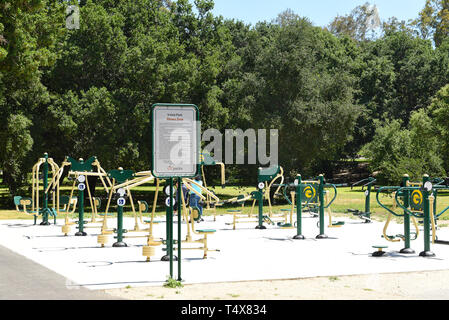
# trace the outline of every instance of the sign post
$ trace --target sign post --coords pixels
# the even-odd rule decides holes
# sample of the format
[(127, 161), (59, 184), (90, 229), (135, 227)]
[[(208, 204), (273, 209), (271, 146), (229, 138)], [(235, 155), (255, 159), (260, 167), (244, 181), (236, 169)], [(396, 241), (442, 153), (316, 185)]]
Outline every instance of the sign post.
[(181, 274), (181, 202), (180, 193), (182, 189), (182, 178), (193, 178), (198, 174), (199, 170), (200, 137), (199, 126), (199, 111), (196, 105), (188, 104), (156, 104), (152, 106), (151, 116), (152, 130), (152, 161), (151, 170), (154, 177), (168, 180), (169, 190), (166, 202), (167, 224), (166, 233), (167, 253), (170, 264), (170, 278), (173, 279), (173, 211), (175, 203), (174, 198), (174, 189), (173, 180), (177, 179), (178, 184), (177, 188), (178, 200), (177, 206), (178, 210), (178, 281), (182, 281)]

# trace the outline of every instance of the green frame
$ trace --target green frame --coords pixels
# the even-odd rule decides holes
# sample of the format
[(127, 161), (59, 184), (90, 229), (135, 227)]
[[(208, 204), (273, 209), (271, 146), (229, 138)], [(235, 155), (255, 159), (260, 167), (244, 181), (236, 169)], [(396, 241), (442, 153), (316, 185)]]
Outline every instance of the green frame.
[(160, 107), (193, 108), (193, 107), (195, 111), (196, 115), (196, 121), (199, 122), (200, 120), (200, 114), (199, 110), (197, 106), (193, 104), (175, 104), (161, 103), (157, 103), (152, 105), (151, 109), (151, 113), (150, 117), (151, 121), (152, 141), (151, 146), (152, 144), (151, 150), (152, 154), (151, 171), (154, 177), (165, 180), (165, 179), (176, 178), (193, 178), (199, 174), (201, 169), (200, 156), (201, 152), (201, 136), (199, 130), (197, 130), (197, 155), (196, 162), (197, 162), (195, 174), (187, 176), (185, 175), (163, 176), (156, 175), (154, 171), (155, 170), (154, 147), (155, 130), (154, 113), (155, 108)]

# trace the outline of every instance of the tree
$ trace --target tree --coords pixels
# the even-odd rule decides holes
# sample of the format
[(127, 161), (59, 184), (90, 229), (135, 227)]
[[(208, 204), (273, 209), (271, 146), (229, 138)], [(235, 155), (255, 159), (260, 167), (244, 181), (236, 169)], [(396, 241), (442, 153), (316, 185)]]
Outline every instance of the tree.
[(307, 19), (297, 18), (284, 25), (269, 25), (265, 23), (258, 24), (255, 29), (255, 39), (247, 50), (254, 55), (246, 57), (254, 60), (245, 74), (241, 89), (244, 94), (241, 100), (249, 110), (252, 128), (279, 129), (280, 162), (287, 171), (309, 169), (314, 162), (338, 158), (341, 149), (351, 137), (355, 121), (360, 110), (353, 101), (355, 78), (349, 73), (352, 67), (352, 59), (346, 55), (346, 48), (343, 44), (344, 40), (339, 40), (328, 32), (313, 26)]
[(9, 186), (9, 190), (11, 194), (16, 193), (19, 187), (25, 182), (26, 174), (23, 169), (25, 159), (31, 149), (33, 144), (33, 140), (30, 134), (29, 128), (31, 125), (31, 121), (25, 116), (18, 114), (12, 114), (7, 118), (5, 130), (0, 135), (0, 153), (4, 155), (2, 160), (3, 178), (3, 182)]
[(449, 171), (449, 126), (448, 122), (449, 112), (449, 84), (439, 90), (432, 101), (430, 108), (432, 114), (436, 125), (438, 129), (438, 136), (442, 144), (440, 152), (442, 154), (444, 161), (444, 166), (447, 171)]
[(330, 32), (337, 36), (348, 36), (358, 41), (365, 41), (373, 36), (368, 34), (370, 30), (373, 31), (382, 25), (381, 24), (377, 8), (376, 6), (371, 6), (368, 2), (363, 5), (359, 6), (352, 10), (350, 14), (345, 16), (337, 16), (327, 27)]
[(49, 101), (49, 94), (41, 80), (44, 69), (51, 66), (56, 60), (58, 56), (58, 44), (64, 33), (64, 5), (56, 1), (38, 0), (31, 1), (3, 1), (0, 5), (0, 80), (2, 84), (0, 91), (0, 126), (4, 129), (0, 137), (0, 166), (3, 170), (3, 178), (10, 188), (10, 192), (16, 192), (19, 185), (24, 181), (25, 174), (30, 167), (28, 159), (33, 142), (31, 131), (33, 113), (40, 104)]
[[(223, 105), (223, 88), (236, 57), (229, 28), (221, 18), (215, 18), (212, 14), (213, 2), (209, 0), (195, 0), (197, 14), (188, 0), (180, 0), (175, 2), (144, 0), (113, 1), (109, 0), (93, 1), (88, 0), (81, 8), (80, 29), (68, 31), (61, 57), (53, 68), (46, 74), (45, 83), (53, 94), (51, 103), (42, 107), (40, 119), (49, 118), (44, 128), (36, 128), (36, 136), (44, 136), (48, 132), (57, 132), (58, 139), (64, 138), (67, 143), (56, 147), (56, 140), (39, 143), (40, 146), (52, 147), (58, 157), (71, 153), (78, 154), (94, 153), (108, 167), (127, 166), (136, 170), (147, 169), (151, 161), (150, 128), (149, 118), (151, 105), (158, 102), (196, 103), (200, 109), (203, 128), (223, 128), (230, 119), (229, 112)], [(98, 126), (102, 127), (107, 134), (101, 134)], [(102, 105), (110, 107), (103, 111)], [(120, 146), (115, 150), (111, 145)], [(116, 119), (117, 123), (108, 120)]]
[(424, 174), (441, 177), (446, 174), (443, 165), (443, 161), (440, 155), (441, 144), (432, 121), (428, 115), (426, 110), (422, 109), (412, 113), (409, 125), (403, 130), (401, 120), (393, 120), (383, 123), (376, 120), (376, 131), (372, 141), (364, 146), (360, 153), (372, 160), (370, 164), (372, 170), (378, 172), (378, 181), (383, 184), (397, 185), (404, 174), (408, 174), (412, 180), (420, 180)]
[(359, 141), (365, 144), (371, 139), (375, 129), (373, 119), (401, 119), (403, 126), (407, 126), (412, 112), (427, 107), (433, 96), (447, 81), (446, 75), (449, 70), (448, 57), (448, 52), (440, 49), (434, 50), (429, 40), (420, 39), (405, 31), (390, 33), (379, 39), (361, 45), (358, 68), (356, 70), (356, 75), (359, 80), (358, 85), (357, 98), (360, 104), (366, 106), (366, 111), (360, 120)]
[(387, 36), (399, 32), (404, 32), (409, 34), (410, 35), (414, 35), (416, 32), (415, 28), (414, 30), (413, 20), (409, 20), (409, 22), (407, 22), (403, 20), (399, 20), (395, 17), (390, 17), (387, 21), (383, 21), (382, 24), (382, 33)]
[(428, 39), (432, 38), (436, 46), (440, 46), (444, 39), (448, 37), (449, 33), (449, 0), (426, 0), (425, 6), (419, 14), (419, 17), (415, 20), (413, 24), (417, 27), (423, 39)]

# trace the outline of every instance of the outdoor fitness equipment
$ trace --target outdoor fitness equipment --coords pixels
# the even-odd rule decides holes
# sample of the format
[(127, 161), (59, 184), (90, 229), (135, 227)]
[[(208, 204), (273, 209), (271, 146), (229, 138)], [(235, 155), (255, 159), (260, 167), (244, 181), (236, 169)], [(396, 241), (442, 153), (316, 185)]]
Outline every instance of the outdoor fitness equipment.
[[(423, 219), (424, 233), (424, 250), (419, 255), (423, 257), (432, 257), (436, 255), (430, 249), (430, 231), (432, 231), (432, 239), (433, 243), (437, 243), (436, 234), (436, 220), (444, 213), (449, 210), (449, 206), (440, 212), (436, 212), (436, 199), (438, 191), (443, 190), (449, 190), (449, 186), (443, 185), (439, 182), (434, 186), (428, 175), (424, 175), (422, 183), (410, 183), (408, 175), (404, 175), (403, 182), (401, 187), (386, 187), (380, 188), (377, 194), (377, 200), (380, 205), (389, 212), (389, 217), (384, 228), (384, 236), (388, 241), (397, 242), (396, 238), (402, 239), (405, 243), (405, 247), (400, 253), (410, 254), (415, 252), (410, 247), (410, 217), (415, 225), (416, 232), (415, 239), (418, 237), (418, 224), (415, 218)], [(386, 235), (386, 230), (393, 215), (404, 217), (404, 235), (398, 235), (394, 237)], [(379, 194), (386, 190), (395, 190), (394, 200), (397, 206), (404, 211), (404, 215), (399, 215), (384, 205), (379, 199)], [(398, 200), (402, 197), (402, 201)]]
[[(377, 180), (373, 177), (369, 177), (369, 178), (359, 181), (351, 185), (351, 191), (356, 186), (362, 185), (362, 191), (364, 191), (365, 199), (365, 210), (363, 211), (358, 210), (354, 209), (347, 209), (347, 213), (351, 213), (355, 216), (359, 217), (361, 219), (366, 223), (371, 223), (370, 201), (371, 197), (371, 193), (373, 185), (375, 184)], [(363, 189), (366, 187), (366, 190)]]
[(308, 211), (308, 212), (313, 218), (319, 217), (319, 198), (318, 196), (319, 182), (313, 182), (312, 180), (312, 183), (308, 183), (304, 188), (302, 196), (303, 202), (302, 203), (304, 211)]
[(225, 223), (228, 225), (233, 225), (233, 230), (236, 230), (236, 227), (237, 223), (254, 223), (254, 220), (249, 220), (248, 222), (248, 219), (252, 219), (251, 213), (250, 211), (247, 215), (243, 215), (243, 209), (245, 206), (246, 201), (251, 200), (252, 200), (254, 196), (246, 194), (248, 195), (240, 195), (231, 199), (229, 199), (224, 203), (236, 204), (240, 205), (242, 209), (233, 209), (227, 210), (227, 212), (233, 215), (233, 222), (231, 223)]
[(281, 209), (281, 211), (284, 215), (284, 222), (278, 222), (276, 225), (282, 229), (292, 229), (294, 228), (293, 215), (295, 211), (295, 199), (296, 195), (295, 191), (290, 191), (290, 198), (287, 193), (290, 185), (286, 184), (285, 184), (280, 187), (284, 189), (283, 193), (283, 197), (291, 207), (290, 209)]
[[(237, 198), (237, 202), (243, 203), (248, 200), (253, 200), (251, 211), (247, 217), (241, 214), (242, 210), (229, 210), (228, 212), (233, 213), (233, 229), (235, 230), (236, 223), (251, 223), (258, 222), (256, 229), (262, 230), (267, 228), (263, 224), (264, 221), (270, 224), (276, 224), (271, 218), (275, 218), (272, 213), (270, 194), (270, 189), (279, 178), (281, 180), (280, 184), (277, 184), (277, 188), (274, 194), (278, 194), (284, 179), (282, 166), (274, 166), (269, 168), (258, 168), (258, 182), (257, 191), (252, 192), (249, 196), (241, 196)], [(268, 215), (264, 215), (263, 208), (263, 202), (265, 197), (267, 198), (269, 205), (269, 211)], [(258, 203), (258, 217), (256, 221), (252, 220), (254, 210), (256, 202)]]
[[(150, 225), (148, 229), (149, 233), (147, 237), (147, 244), (143, 247), (142, 254), (147, 258), (146, 261), (149, 262), (151, 261), (151, 257), (155, 256), (156, 252), (155, 251), (155, 247), (160, 245), (163, 243), (162, 239), (158, 240), (155, 240), (153, 234), (153, 227), (154, 223), (159, 223), (159, 222), (154, 221), (154, 217), (157, 199), (157, 195), (159, 190), (159, 179), (156, 179), (156, 190), (152, 213), (151, 212), (151, 217), (150, 221), (143, 222)], [(138, 205), (140, 217), (142, 217), (142, 212), (147, 212), (149, 207), (145, 201), (138, 201)]]
[[(424, 234), (424, 250), (419, 255), (423, 257), (434, 257), (435, 255), (430, 249), (430, 240), (431, 238), (430, 231), (432, 231), (432, 240), (434, 244), (436, 240), (436, 219), (448, 210), (449, 210), (449, 206), (444, 209), (440, 212), (436, 214), (436, 208), (434, 205), (436, 197), (436, 191), (443, 190), (449, 190), (449, 186), (433, 185), (428, 175), (424, 175), (422, 185), (413, 187), (409, 186), (400, 188), (396, 194), (395, 199), (399, 207), (403, 209), (405, 214), (419, 218), (423, 218)], [(410, 206), (407, 206), (406, 203), (402, 204), (398, 199), (398, 197), (401, 193), (405, 194), (410, 193)]]
[[(131, 190), (134, 188), (147, 183), (156, 181), (156, 188), (154, 196), (151, 215), (154, 219), (154, 215), (156, 208), (159, 191), (159, 179), (157, 179), (152, 175), (150, 171), (145, 171), (141, 172), (138, 172), (133, 175), (133, 179), (128, 180), (114, 187), (114, 190), (118, 190), (121, 188), (125, 189), (127, 196), (129, 199), (135, 222), (134, 229), (125, 231), (128, 232), (143, 232), (150, 231), (150, 237), (151, 235), (152, 223), (155, 221), (143, 221), (143, 213), (149, 212), (149, 207), (147, 202), (143, 201), (138, 201), (138, 210), (136, 211), (132, 194)], [(150, 227), (141, 230), (141, 225), (150, 225)]]
[[(116, 193), (117, 201), (117, 228), (113, 231), (118, 235), (114, 237), (117, 241), (113, 245), (113, 247), (127, 247), (127, 244), (123, 241), (124, 237), (123, 235), (126, 231), (123, 227), (123, 208), (126, 203), (126, 196), (129, 191), (127, 192), (123, 187), (126, 183), (129, 180), (135, 176), (133, 170), (123, 170), (123, 168), (119, 168), (118, 170), (112, 170), (108, 172), (108, 176), (113, 180), (113, 184), (111, 188), (111, 194)], [(108, 208), (110, 203), (108, 202)], [(110, 196), (109, 200), (112, 198)]]
[[(263, 198), (268, 200), (268, 205), (269, 209), (268, 216), (271, 218), (276, 217), (273, 214), (271, 198), (280, 198), (283, 196), (280, 191), (284, 182), (283, 169), (281, 166), (275, 166), (268, 168), (258, 168), (258, 190), (263, 190)], [(251, 216), (253, 211), (255, 201), (253, 201), (253, 205), (251, 211)], [(279, 180), (281, 180), (277, 183), (274, 183)], [(275, 187), (277, 189), (271, 189)], [(272, 193), (272, 190), (276, 190)]]
[[(438, 230), (438, 223), (439, 217), (446, 211), (444, 211), (437, 213), (437, 205), (436, 207), (438, 191), (439, 190), (443, 187), (448, 187), (449, 189), (449, 178), (441, 179), (438, 178), (433, 180), (434, 184), (434, 191), (435, 199), (433, 209), (433, 214), (435, 223), (434, 232), (432, 238), (434, 244), (436, 244), (449, 245), (449, 241), (445, 240), (438, 239), (438, 237), (436, 233), (436, 230)], [(432, 209), (432, 204), (431, 207)]]
[[(74, 236), (86, 236), (85, 228), (100, 228), (100, 226), (95, 226), (91, 224), (100, 223), (96, 220), (98, 215), (98, 209), (101, 204), (101, 199), (92, 196), (92, 187), (89, 182), (89, 178), (99, 178), (107, 194), (111, 185), (111, 181), (102, 167), (96, 157), (92, 157), (85, 161), (81, 158), (77, 160), (67, 156), (58, 171), (58, 174), (54, 177), (49, 186), (57, 189), (57, 203), (58, 213), (65, 214), (65, 222), (62, 227), (62, 231), (66, 236), (70, 231), (72, 224), (77, 224), (78, 231)], [(70, 196), (60, 196), (59, 192), (64, 170), (69, 170), (67, 176), (73, 179), (72, 187), (70, 192)], [(85, 197), (83, 192), (87, 189), (88, 198), (91, 209), (91, 222), (84, 221), (84, 203)], [(76, 205), (78, 205), (78, 221), (70, 222), (69, 218), (69, 214), (74, 213)], [(78, 198), (74, 197), (75, 186), (78, 190)], [(60, 210), (60, 204), (65, 206)], [(70, 205), (73, 208), (70, 210)], [(103, 220), (107, 218), (105, 216)], [(84, 224), (90, 224), (87, 226)]]
[[(17, 211), (24, 212), (25, 214), (34, 216), (34, 224), (36, 225), (38, 216), (42, 215), (42, 221), (39, 225), (50, 225), (48, 220), (50, 214), (54, 219), (54, 224), (56, 224), (57, 211), (56, 210), (56, 196), (59, 192), (53, 192), (52, 201), (52, 207), (49, 207), (48, 201), (49, 191), (48, 185), (49, 173), (54, 177), (56, 176), (59, 169), (58, 165), (54, 162), (52, 158), (49, 158), (47, 153), (45, 153), (43, 158), (40, 158), (37, 163), (33, 166), (32, 173), (32, 197), (28, 198), (19, 196), (14, 196), (14, 202)], [(43, 187), (42, 204), (42, 208), (40, 208), (40, 172), (42, 166), (42, 181)]]
[[(290, 229), (297, 228), (298, 232), (298, 239), (304, 239), (301, 234), (302, 213), (304, 208), (309, 206), (312, 201), (318, 203), (319, 195), (318, 191), (320, 186), (319, 181), (302, 181), (301, 175), (297, 175), (296, 179), (294, 183), (281, 185), (284, 190), (284, 197), (286, 200), (292, 207), (291, 209), (283, 209), (283, 211), (290, 214), (290, 223), (287, 222), (287, 216), (285, 224), (279, 223), (278, 224), (281, 228)], [(335, 190), (333, 199), (329, 202), (328, 191), (324, 189), (324, 195), (326, 206), (323, 207), (328, 211), (329, 221), (329, 228), (341, 226), (345, 223), (340, 222), (336, 223), (332, 223), (332, 212), (330, 209), (331, 204), (335, 201), (337, 194), (335, 185), (326, 185), (325, 187), (332, 186)], [(297, 215), (297, 221), (293, 224), (293, 216), (296, 206), (301, 206), (299, 213), (296, 208)], [(287, 194), (287, 189), (294, 189), (290, 192), (291, 202)], [(315, 205), (319, 213), (319, 204)]]
[[(287, 218), (285, 217), (289, 214), (285, 210), (279, 214), (273, 214), (271, 199), (271, 188), (276, 187), (272, 198), (279, 196), (284, 196), (280, 192), (284, 181), (283, 168), (279, 165), (268, 168), (258, 168), (258, 190), (251, 193), (253, 201), (250, 213), (251, 218), (257, 201), (258, 205), (258, 225), (255, 229), (267, 229), (263, 224), (264, 221), (275, 226), (275, 219), (280, 219), (285, 222)], [(264, 216), (263, 209), (263, 202), (265, 198), (267, 199), (269, 208), (268, 214)], [(275, 184), (279, 179), (279, 183)]]
[[(111, 231), (117, 234), (117, 242), (112, 246), (117, 247), (126, 246), (122, 239), (131, 238), (147, 238), (147, 245), (152, 247), (154, 240), (153, 233), (154, 215), (155, 213), (159, 190), (159, 179), (157, 179), (148, 171), (139, 172), (135, 173), (130, 170), (123, 170), (123, 168), (119, 168), (118, 170), (111, 170), (108, 174), (113, 180), (113, 185), (111, 188), (111, 196), (117, 200), (118, 209), (117, 222), (117, 228)], [(148, 203), (144, 201), (137, 201), (138, 213), (137, 214), (131, 191), (134, 188), (143, 184), (156, 181), (156, 188), (152, 207), (151, 220), (147, 221), (143, 221), (143, 214), (149, 211)], [(123, 208), (128, 198), (129, 200), (135, 221), (134, 229), (128, 230), (123, 228)], [(104, 246), (107, 242), (108, 234), (107, 229), (104, 229), (105, 232), (98, 236), (98, 242)], [(133, 232), (149, 232), (145, 235), (123, 235)], [(149, 225), (148, 228), (141, 229), (140, 224)], [(150, 256), (146, 255), (148, 258), (148, 262)], [(109, 200), (107, 209), (109, 208)]]
[[(398, 196), (402, 196), (402, 201), (405, 207), (409, 207), (411, 198), (414, 197), (412, 201), (415, 209), (420, 209), (421, 213), (423, 209), (423, 202), (422, 193), (415, 192), (413, 195), (409, 192), (400, 192), (401, 186), (388, 186), (384, 187), (380, 187), (377, 192), (376, 199), (380, 206), (386, 210), (389, 214), (383, 230), (383, 237), (390, 242), (397, 242), (404, 241), (405, 247), (399, 252), (405, 254), (414, 254), (415, 252), (410, 246), (410, 241), (418, 239), (419, 233), (419, 229), (418, 224), (414, 216), (409, 214), (404, 209), (403, 214), (396, 213), (393, 205), (393, 211), (389, 208), (380, 200), (379, 196), (384, 192), (393, 192), (394, 198), (393, 202), (397, 207), (398, 201)], [(404, 234), (390, 235), (387, 234), (388, 228), (393, 216), (404, 218)], [(409, 175), (403, 175), (402, 186), (410, 186)], [(410, 219), (413, 223), (416, 231), (415, 231), (413, 239), (411, 237), (412, 233), (410, 231)], [(420, 208), (417, 207), (419, 204)]]
[[(203, 185), (206, 189), (208, 187), (204, 167), (207, 166), (220, 166), (221, 184), (222, 188), (225, 188), (225, 163), (215, 161), (208, 153), (203, 152), (200, 156), (201, 165), (201, 169)], [(214, 221), (216, 221), (216, 205), (215, 207), (216, 202), (213, 201), (211, 196), (207, 192), (205, 200), (205, 207), (203, 208), (203, 212), (207, 212), (211, 211), (214, 216)]]
[[(333, 223), (331, 214), (330, 207), (337, 197), (337, 189), (335, 184), (326, 184), (325, 182), (324, 175), (320, 175), (317, 180), (302, 180), (301, 175), (298, 175), (293, 185), (289, 185), (295, 187), (295, 194), (296, 202), (292, 201), (292, 202), (296, 207), (297, 218), (296, 223), (297, 234), (292, 238), (298, 240), (304, 240), (305, 238), (302, 232), (302, 217), (303, 207), (305, 207), (312, 201), (317, 201), (317, 206), (319, 214), (319, 220), (318, 225), (319, 229), (319, 233), (316, 237), (316, 239), (327, 239), (328, 237), (325, 233), (324, 214), (326, 209), (328, 209), (329, 221), (328, 227), (338, 227), (343, 225), (343, 222)], [(332, 188), (334, 191), (334, 196), (329, 202), (328, 193), (324, 188)]]
[[(220, 252), (216, 249), (209, 249), (207, 241), (208, 241), (208, 235), (216, 233), (216, 230), (210, 229), (195, 230), (195, 221), (197, 217), (194, 213), (198, 211), (198, 208), (187, 207), (183, 192), (180, 192), (181, 199), (182, 203), (182, 213), (187, 224), (187, 232), (186, 239), (182, 241), (182, 243), (197, 244), (201, 245), (198, 247), (182, 247), (181, 250), (199, 250), (203, 251), (203, 259), (207, 259), (208, 252)], [(192, 179), (185, 178), (181, 181), (186, 187), (189, 191), (196, 193), (204, 202), (208, 194), (211, 199), (211, 203), (214, 205), (218, 204), (220, 200), (216, 195), (206, 188), (202, 186)], [(206, 197), (197, 191), (195, 188), (196, 187), (200, 188), (206, 195)], [(198, 239), (193, 238), (192, 234), (202, 236), (202, 238)]]
[(334, 222), (332, 219), (332, 211), (331, 206), (338, 196), (337, 185), (333, 184), (325, 184), (324, 188), (332, 188), (334, 192), (333, 198), (329, 201), (330, 195), (329, 197), (330, 191), (328, 190), (324, 190), (324, 195), (326, 204), (324, 208), (326, 210), (328, 217), (329, 221), (328, 228), (337, 228), (341, 227), (345, 225), (345, 222), (341, 221)]
[[(236, 225), (239, 223), (250, 223), (259, 222), (259, 218), (256, 219), (252, 217), (253, 210), (252, 210), (247, 214), (243, 214), (243, 209), (246, 201), (250, 200), (254, 200), (252, 208), (253, 209), (257, 200), (260, 195), (257, 191), (249, 195), (242, 195), (228, 200), (224, 203), (240, 204), (242, 209), (232, 209), (227, 212), (233, 215), (233, 223), (227, 223), (227, 225), (232, 225), (234, 230), (236, 230)], [(295, 198), (294, 192), (289, 194), (292, 199), (291, 201), (287, 194), (287, 188), (284, 188), (284, 197), (287, 201), (293, 207), (290, 209), (281, 209), (283, 221), (279, 221), (276, 223), (267, 215), (262, 214), (262, 220), (267, 223), (272, 225), (276, 225), (283, 229), (289, 229), (294, 228), (293, 217), (294, 209), (294, 205), (291, 204), (295, 202)], [(263, 197), (262, 200), (259, 204), (263, 202)], [(286, 185), (281, 185), (282, 187)]]

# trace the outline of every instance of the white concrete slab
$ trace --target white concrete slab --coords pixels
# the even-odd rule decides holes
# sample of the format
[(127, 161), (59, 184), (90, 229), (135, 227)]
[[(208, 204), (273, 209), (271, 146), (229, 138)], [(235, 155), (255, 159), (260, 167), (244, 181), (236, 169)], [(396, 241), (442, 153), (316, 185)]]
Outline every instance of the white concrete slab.
[[(411, 244), (416, 253), (407, 257), (397, 252), (403, 248), (403, 243), (391, 243), (381, 238), (383, 223), (363, 224), (361, 220), (343, 219), (347, 224), (340, 228), (325, 228), (329, 239), (323, 240), (314, 240), (318, 233), (317, 218), (303, 218), (303, 230), (307, 240), (292, 240), (297, 231), (280, 229), (270, 225), (267, 230), (254, 230), (256, 224), (240, 224), (235, 232), (227, 223), (232, 221), (232, 216), (219, 216), (214, 223), (211, 217), (206, 217), (206, 221), (196, 225), (198, 229), (214, 228), (218, 232), (209, 237), (209, 249), (220, 249), (220, 252), (210, 252), (208, 260), (202, 260), (202, 251), (188, 250), (182, 252), (182, 277), (187, 284), (258, 280), (269, 280), (313, 277), (440, 270), (449, 269), (449, 246), (439, 245), (432, 245), (432, 251), (436, 253), (436, 258), (423, 258), (418, 256), (423, 249), (423, 233)], [(125, 239), (129, 246), (125, 248), (112, 248), (113, 239), (104, 249), (97, 242), (98, 229), (87, 229), (88, 237), (74, 237), (75, 228), (67, 238), (61, 234), (62, 219), (56, 226), (32, 226), (33, 221), (15, 220), (0, 221), (0, 244), (56, 272), (69, 279), (68, 285), (82, 286), (93, 290), (111, 288), (162, 285), (169, 274), (169, 263), (160, 261), (165, 252), (158, 246), (155, 261), (147, 263), (142, 255), (142, 247), (145, 243), (145, 239)], [(388, 245), (388, 256), (380, 258), (371, 257), (374, 245)], [(165, 237), (165, 223), (154, 226), (154, 236)], [(402, 225), (391, 224), (390, 229), (392, 234), (402, 233)], [(438, 232), (440, 239), (449, 239), (449, 229), (443, 229)], [(133, 218), (125, 218), (125, 228), (133, 229), (134, 224)], [(115, 227), (115, 219), (110, 218), (109, 227)], [(174, 262), (174, 276), (177, 277), (177, 263)], [(186, 225), (182, 224), (183, 239), (186, 233)], [(174, 227), (176, 239), (177, 231), (177, 223)]]

